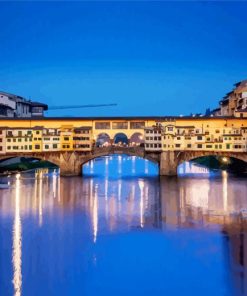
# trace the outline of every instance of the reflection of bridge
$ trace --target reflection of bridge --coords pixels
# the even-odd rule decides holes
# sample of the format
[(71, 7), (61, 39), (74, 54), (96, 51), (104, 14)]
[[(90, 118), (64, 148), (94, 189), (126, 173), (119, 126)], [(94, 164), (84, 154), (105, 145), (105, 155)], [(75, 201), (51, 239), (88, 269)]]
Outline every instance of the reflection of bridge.
[[(9, 252), (12, 252), (13, 275), (13, 283), (15, 291), (22, 291), (23, 263), (27, 250), (24, 245), (39, 232), (38, 239), (42, 241), (44, 232), (54, 240), (47, 240), (51, 245), (55, 243), (66, 244), (70, 235), (64, 235), (65, 231), (69, 230), (76, 234), (81, 233), (81, 227), (74, 227), (75, 222), (79, 221), (86, 216), (85, 227), (86, 238), (95, 243), (100, 236), (111, 233), (129, 233), (138, 227), (145, 228), (150, 232), (152, 228), (163, 227), (164, 233), (162, 237), (167, 234), (173, 237), (181, 237), (178, 232), (179, 228), (184, 229), (180, 234), (186, 233), (186, 248), (194, 245), (194, 239), (198, 238), (196, 245), (198, 251), (202, 250), (203, 256), (207, 254), (204, 239), (205, 229), (213, 228), (213, 238), (217, 232), (217, 239), (212, 240), (210, 236), (207, 238), (211, 240), (209, 251), (213, 258), (218, 255), (223, 257), (232, 275), (229, 279), (236, 285), (236, 291), (243, 291), (243, 296), (247, 289), (246, 273), (247, 257), (246, 221), (240, 216), (231, 214), (240, 212), (241, 208), (246, 208), (246, 200), (247, 188), (245, 180), (228, 179), (226, 174), (223, 180), (179, 179), (161, 178), (159, 182), (155, 180), (108, 180), (104, 178), (99, 181), (92, 178), (60, 178), (54, 175), (50, 178), (42, 178), (34, 180), (34, 184), (30, 187), (30, 180), (13, 178), (13, 189), (1, 192), (1, 219), (8, 219), (14, 215), (13, 225), (7, 222), (8, 232), (12, 234), (13, 243), (11, 247), (11, 240), (7, 240)], [(42, 228), (42, 224), (48, 225), (59, 212), (59, 225), (64, 225), (68, 227), (57, 227), (58, 234), (54, 236), (54, 228), (50, 227)], [(28, 236), (23, 234), (29, 225), (23, 221), (27, 217), (31, 217), (34, 227), (28, 232)], [(53, 248), (54, 255), (60, 258), (64, 255), (63, 248)], [(222, 227), (217, 227), (215, 232), (215, 224), (222, 224)], [(74, 239), (69, 241), (74, 249)], [(202, 232), (194, 231), (194, 228), (202, 229)], [(25, 266), (33, 262), (28, 260)], [(11, 253), (8, 257), (11, 264)], [(46, 257), (47, 253), (41, 252)], [(171, 232), (174, 226), (175, 232)], [(56, 274), (55, 268), (52, 274)], [(219, 231), (223, 232), (221, 237)]]
[(135, 146), (137, 147), (126, 147), (111, 146), (107, 147), (95, 148), (89, 152), (68, 151), (23, 153), (4, 155), (0, 156), (0, 160), (1, 160), (13, 157), (32, 157), (51, 162), (60, 167), (60, 171), (61, 175), (80, 175), (82, 172), (82, 165), (95, 158), (115, 154), (128, 154), (126, 155), (141, 157), (157, 163), (159, 166), (159, 174), (161, 175), (172, 176), (177, 175), (177, 171), (178, 165), (185, 161), (189, 161), (203, 156), (218, 155), (218, 156), (235, 158), (247, 162), (247, 154), (243, 152), (230, 152), (190, 151), (174, 151), (152, 152), (145, 151), (144, 147)]

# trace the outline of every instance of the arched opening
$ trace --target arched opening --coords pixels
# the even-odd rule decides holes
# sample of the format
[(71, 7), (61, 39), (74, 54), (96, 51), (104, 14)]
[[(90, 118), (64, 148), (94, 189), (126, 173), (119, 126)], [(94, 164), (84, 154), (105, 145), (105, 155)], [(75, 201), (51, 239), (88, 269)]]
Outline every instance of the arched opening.
[(144, 142), (144, 138), (143, 134), (142, 134), (138, 132), (134, 133), (130, 138), (129, 143), (130, 146), (143, 146)]
[(128, 146), (129, 141), (127, 136), (123, 133), (118, 133), (114, 136), (113, 143), (114, 145), (119, 146), (123, 146), (121, 147)]
[(247, 174), (247, 162), (233, 157), (221, 155), (206, 155), (208, 156), (203, 156), (192, 159), (188, 161), (182, 162), (178, 167), (178, 175), (199, 175), (203, 174), (212, 175), (221, 175), (221, 171), (226, 171), (233, 174)]
[(47, 171), (56, 169), (60, 168), (55, 164), (49, 161), (34, 157), (18, 156), (16, 157), (11, 157), (4, 159), (0, 160), (0, 173), (10, 173), (26, 171), (30, 171), (38, 169), (47, 169)]
[(110, 136), (106, 133), (103, 133), (99, 134), (96, 140), (96, 147), (106, 147), (110, 145), (111, 145), (111, 143)]
[(84, 177), (87, 176), (93, 177), (112, 178), (141, 177), (153, 177), (158, 175), (159, 170), (158, 163), (138, 156), (133, 156), (125, 154), (109, 154), (111, 155), (100, 156), (92, 159), (82, 165), (82, 173)]

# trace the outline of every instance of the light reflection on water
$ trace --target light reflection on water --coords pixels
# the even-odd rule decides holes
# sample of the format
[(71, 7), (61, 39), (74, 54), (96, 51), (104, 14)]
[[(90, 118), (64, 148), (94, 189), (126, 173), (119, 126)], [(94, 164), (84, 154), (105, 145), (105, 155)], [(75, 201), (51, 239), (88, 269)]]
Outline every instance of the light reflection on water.
[(84, 177), (61, 178), (55, 174), (35, 179), (22, 175), (20, 179), (11, 179), (11, 188), (0, 192), (0, 295), (166, 295), (247, 295), (247, 240), (246, 231), (247, 186), (246, 179), (234, 178), (223, 172), (221, 178), (158, 178), (155, 164), (135, 158), (112, 156), (88, 164), (84, 169)]

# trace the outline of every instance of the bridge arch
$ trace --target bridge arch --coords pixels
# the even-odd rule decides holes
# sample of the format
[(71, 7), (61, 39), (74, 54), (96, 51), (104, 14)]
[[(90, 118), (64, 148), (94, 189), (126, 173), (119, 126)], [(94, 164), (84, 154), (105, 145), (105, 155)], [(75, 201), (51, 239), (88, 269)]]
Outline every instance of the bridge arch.
[(247, 163), (247, 155), (246, 153), (234, 152), (226, 152), (222, 151), (218, 152), (212, 151), (185, 151), (178, 154), (178, 164), (180, 164), (186, 161), (192, 161), (198, 158), (204, 157), (211, 156), (226, 158), (231, 158), (235, 159), (240, 160)]
[(159, 157), (155, 154), (151, 155), (147, 154), (144, 153), (144, 149), (137, 147), (103, 147), (105, 148), (101, 148), (95, 149), (94, 153), (86, 157), (82, 157), (80, 165), (81, 167), (88, 162), (94, 159), (101, 157), (119, 154), (124, 154), (129, 156), (133, 156), (140, 157), (144, 159), (146, 159), (154, 163), (159, 164)]
[(50, 157), (45, 157), (42, 155), (37, 155), (31, 154), (33, 155), (23, 154), (19, 154), (17, 155), (11, 155), (1, 156), (0, 159), (0, 168), (1, 168), (9, 166), (20, 165), (20, 169), (21, 167), (23, 168), (26, 166), (30, 166), (30, 169), (35, 168), (31, 166), (37, 161), (44, 161), (48, 162), (53, 165), (59, 168), (60, 166), (60, 162), (55, 159), (50, 159)]
[(178, 172), (178, 166), (182, 163), (188, 161), (190, 161), (197, 158), (207, 156), (217, 156), (229, 158), (234, 158), (242, 161), (247, 162), (247, 153), (237, 152), (229, 152), (221, 151), (217, 152), (213, 151), (163, 151), (160, 155), (160, 175), (169, 176), (176, 176)]
[(114, 145), (123, 146), (127, 146), (129, 144), (129, 140), (126, 134), (122, 132), (120, 132), (116, 134), (115, 135), (113, 139), (113, 143)]
[(144, 136), (143, 134), (139, 132), (134, 132), (136, 133), (132, 134), (129, 140), (129, 145), (132, 146), (139, 146), (144, 143)]
[(101, 133), (97, 136), (96, 141), (96, 147), (106, 147), (110, 145), (111, 145), (111, 139), (109, 135), (110, 134), (105, 133)]
[[(247, 157), (241, 153), (227, 152), (219, 152), (217, 153), (213, 151), (199, 151), (197, 152), (184, 152), (178, 155), (177, 172), (187, 173), (191, 170), (193, 162), (197, 165), (199, 165), (199, 167), (195, 169), (196, 171), (205, 170), (208, 172), (212, 169), (221, 170), (226, 170), (226, 168), (229, 172), (236, 173), (242, 173), (246, 171), (247, 167)], [(188, 172), (184, 172), (185, 168), (189, 170)], [(209, 157), (208, 160), (204, 158)]]

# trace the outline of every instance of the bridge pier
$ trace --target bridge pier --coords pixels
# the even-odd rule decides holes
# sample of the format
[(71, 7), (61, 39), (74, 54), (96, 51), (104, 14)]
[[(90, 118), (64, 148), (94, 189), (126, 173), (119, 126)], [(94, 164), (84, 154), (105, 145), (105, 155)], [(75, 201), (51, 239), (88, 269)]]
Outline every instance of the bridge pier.
[(161, 152), (160, 156), (159, 171), (159, 175), (162, 176), (176, 176), (177, 174), (178, 161), (176, 153), (173, 151), (163, 151), (165, 152)]
[(71, 167), (61, 165), (60, 168), (60, 175), (63, 176), (78, 176), (82, 175), (82, 170), (81, 166), (69, 166)]
[(68, 152), (64, 153), (61, 153), (59, 159), (60, 176), (77, 176), (82, 175), (82, 169), (80, 156), (79, 158), (78, 155), (73, 152)]

